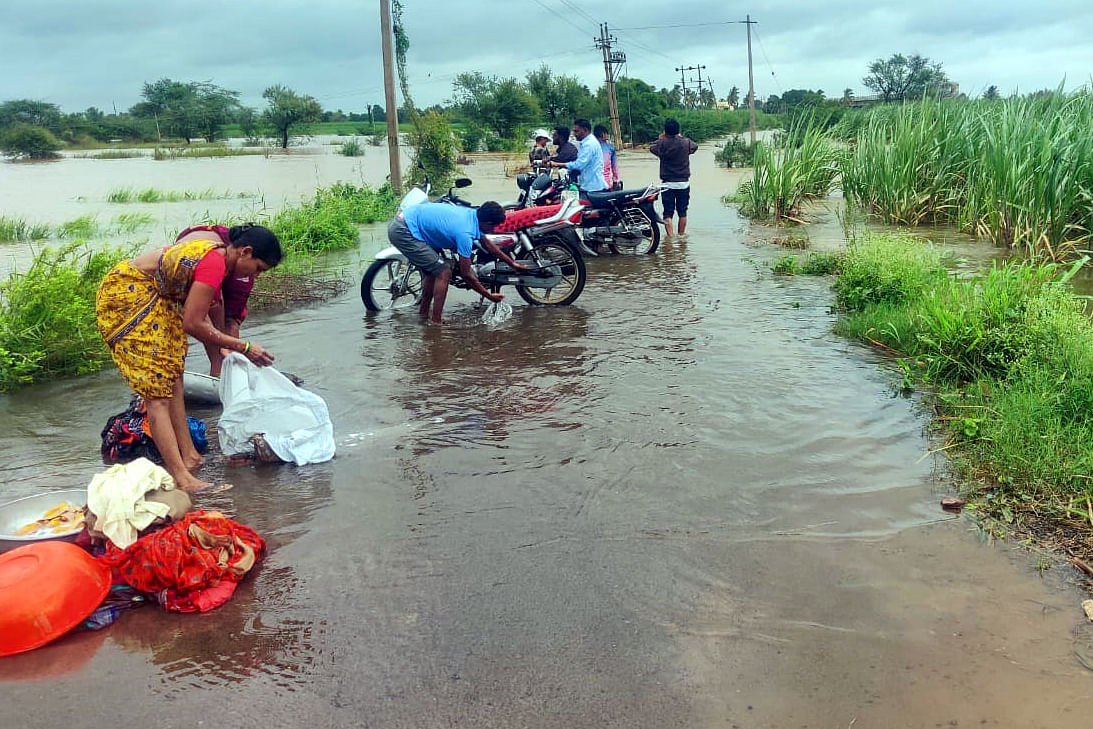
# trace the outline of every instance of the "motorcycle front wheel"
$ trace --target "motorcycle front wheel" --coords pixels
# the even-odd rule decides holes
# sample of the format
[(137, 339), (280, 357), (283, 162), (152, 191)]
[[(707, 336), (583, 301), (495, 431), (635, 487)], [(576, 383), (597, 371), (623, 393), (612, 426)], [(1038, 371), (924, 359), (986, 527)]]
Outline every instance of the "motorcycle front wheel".
[(551, 289), (518, 285), (514, 288), (528, 304), (558, 306), (571, 304), (579, 297), (584, 288), (587, 276), (585, 263), (582, 257), (571, 248), (556, 238), (550, 238), (534, 244), (531, 251), (524, 251), (517, 256), (518, 260), (531, 266), (548, 268), (560, 276), (560, 280)]
[(607, 246), (614, 254), (637, 255), (646, 255), (654, 253), (658, 249), (660, 242), (660, 232), (659, 225), (648, 217), (639, 207), (625, 211), (627, 225), (636, 233), (640, 234), (641, 238), (637, 241), (635, 246), (623, 246), (612, 243)]
[(397, 260), (377, 260), (368, 267), (361, 281), (361, 298), (367, 310), (375, 312), (415, 305), (420, 301), (423, 277), (420, 269), (409, 263)]

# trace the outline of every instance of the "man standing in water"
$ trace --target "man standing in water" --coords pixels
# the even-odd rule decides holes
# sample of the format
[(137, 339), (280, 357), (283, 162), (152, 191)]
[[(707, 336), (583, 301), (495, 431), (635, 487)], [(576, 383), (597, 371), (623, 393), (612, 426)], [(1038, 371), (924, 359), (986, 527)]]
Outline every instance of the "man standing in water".
[(457, 254), (461, 274), (476, 292), (493, 302), (500, 302), (505, 296), (488, 291), (477, 278), (471, 264), (474, 240), (478, 240), (493, 255), (516, 270), (528, 270), (527, 266), (519, 263), (482, 235), (492, 233), (496, 225), (504, 221), (506, 215), (498, 202), (488, 201), (476, 209), (439, 203), (421, 203), (401, 211), (388, 226), (388, 241), (424, 272), (419, 314), (424, 319), (430, 316), (433, 323), (440, 324), (452, 270), (438, 251), (449, 249)]
[(664, 131), (650, 147), (650, 152), (660, 158), (660, 178), (665, 189), (661, 197), (663, 203), (666, 238), (673, 238), (673, 216), (678, 209), (679, 221), (678, 234), (682, 239), (685, 235), (690, 194), (689, 179), (690, 175), (689, 156), (697, 150), (698, 146), (690, 139), (679, 134), (680, 128), (678, 121), (669, 117), (664, 124)]

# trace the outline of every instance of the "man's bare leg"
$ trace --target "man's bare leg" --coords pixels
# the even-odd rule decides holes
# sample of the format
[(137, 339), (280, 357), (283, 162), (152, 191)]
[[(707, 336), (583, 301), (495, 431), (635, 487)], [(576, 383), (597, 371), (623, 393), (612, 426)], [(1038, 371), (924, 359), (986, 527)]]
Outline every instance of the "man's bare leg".
[(666, 216), (664, 219), (665, 237), (669, 238), (673, 237), (673, 218), (670, 216)]
[(423, 278), (421, 299), (419, 303), (419, 316), (423, 319), (428, 319), (430, 307), (433, 298), (433, 294), (435, 283), (435, 276), (426, 274)]
[(678, 234), (682, 237), (685, 233), (687, 225), (687, 217), (682, 215), (679, 218), (678, 230)]
[(442, 312), (444, 307), (452, 273), (450, 267), (445, 267), (434, 279), (432, 313), (431, 322), (438, 324), (442, 323)]
[(146, 401), (148, 418), (152, 437), (164, 461), (165, 468), (175, 480), (176, 487), (191, 493), (211, 485), (196, 478), (188, 469), (184, 463), (171, 419), (170, 403), (173, 398), (151, 398)]

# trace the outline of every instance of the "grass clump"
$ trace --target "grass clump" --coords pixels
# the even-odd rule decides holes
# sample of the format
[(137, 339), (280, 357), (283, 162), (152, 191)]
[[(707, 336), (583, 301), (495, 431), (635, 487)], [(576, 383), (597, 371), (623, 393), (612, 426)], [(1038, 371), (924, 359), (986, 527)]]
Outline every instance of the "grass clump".
[(349, 183), (337, 183), (327, 188), (319, 189), (311, 202), (285, 208), (272, 219), (270, 227), (279, 237), (287, 254), (313, 254), (356, 247), (359, 243), (358, 225), (389, 219), (394, 213), (398, 202), (389, 184), (376, 189), (366, 186), (357, 187)]
[(0, 241), (6, 242), (17, 241), (27, 241), (40, 240), (49, 237), (51, 230), (49, 225), (30, 223), (23, 218), (0, 216)]
[(201, 190), (165, 191), (154, 188), (135, 189), (126, 187), (112, 189), (107, 197), (107, 201), (113, 203), (151, 203), (174, 202), (219, 199), (229, 199), (237, 196), (229, 191), (218, 192), (212, 188), (208, 188)]
[(55, 232), (58, 238), (79, 239), (86, 239), (93, 238), (101, 232), (95, 215), (85, 215), (65, 222), (58, 226)]
[(251, 147), (230, 147), (218, 145), (214, 146), (162, 147), (154, 148), (153, 159), (159, 161), (178, 159), (211, 158), (258, 155), (265, 155), (269, 153), (266, 148), (258, 149)]
[(756, 142), (752, 163), (754, 168), (753, 176), (741, 184), (736, 194), (724, 200), (740, 205), (740, 212), (751, 219), (801, 222), (801, 208), (806, 201), (829, 194), (835, 183), (842, 154), (839, 149), (824, 133), (823, 124), (811, 115), (802, 115), (793, 122), (788, 131), (772, 144)]
[(771, 268), (773, 273), (781, 275), (811, 275), (818, 276), (829, 275), (838, 271), (842, 262), (842, 258), (839, 254), (828, 252), (812, 252), (803, 258), (793, 254), (786, 254), (772, 261)]
[(1075, 503), (1084, 504), (1093, 494), (1093, 325), (1081, 300), (1066, 283), (1085, 260), (1069, 268), (1029, 261), (1004, 263), (974, 278), (954, 278), (943, 269), (940, 255), (928, 245), (903, 237), (871, 235), (849, 247), (835, 287), (842, 312), (837, 328), (841, 333), (876, 345), (898, 356), (907, 381), (923, 383), (935, 393), (936, 408), (947, 434), (946, 449), (959, 469), (990, 488), (987, 507), (1011, 520), (1021, 510), (1065, 519)]
[(17, 386), (60, 376), (90, 372), (100, 369), (109, 359), (109, 354), (97, 330), (95, 312), (95, 297), (100, 281), (113, 265), (133, 252), (118, 248), (93, 250), (79, 243), (70, 243), (56, 249), (46, 248), (39, 252), (25, 273), (13, 273), (0, 286), (0, 391), (7, 391)]
[(129, 212), (120, 214), (113, 219), (111, 227), (114, 232), (121, 233), (133, 233), (138, 229), (153, 223), (155, 219), (151, 214), (145, 213), (134, 213)]
[(358, 140), (354, 139), (339, 144), (339, 153), (344, 156), (353, 157), (364, 155), (364, 147)]

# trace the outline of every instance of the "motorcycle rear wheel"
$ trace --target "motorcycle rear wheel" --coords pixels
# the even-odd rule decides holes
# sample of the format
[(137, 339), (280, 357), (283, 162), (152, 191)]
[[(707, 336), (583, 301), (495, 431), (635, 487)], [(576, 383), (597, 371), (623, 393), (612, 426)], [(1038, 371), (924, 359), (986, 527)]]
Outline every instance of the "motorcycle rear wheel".
[(527, 303), (535, 305), (559, 306), (572, 304), (580, 295), (586, 283), (587, 275), (585, 263), (581, 255), (560, 240), (552, 237), (533, 244), (532, 250), (521, 252), (516, 259), (531, 265), (556, 267), (560, 268), (561, 280), (558, 285), (551, 289), (547, 289), (516, 285), (517, 292)]
[(660, 231), (659, 226), (654, 220), (650, 220), (646, 214), (642, 212), (645, 222), (639, 230), (641, 237), (636, 246), (621, 246), (613, 243), (607, 245), (614, 254), (633, 255), (648, 255), (653, 253), (658, 249), (660, 242)]
[(361, 298), (367, 310), (375, 312), (415, 305), (420, 301), (423, 277), (421, 270), (412, 264), (397, 260), (377, 260), (368, 267), (361, 281)]

